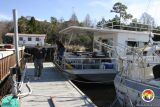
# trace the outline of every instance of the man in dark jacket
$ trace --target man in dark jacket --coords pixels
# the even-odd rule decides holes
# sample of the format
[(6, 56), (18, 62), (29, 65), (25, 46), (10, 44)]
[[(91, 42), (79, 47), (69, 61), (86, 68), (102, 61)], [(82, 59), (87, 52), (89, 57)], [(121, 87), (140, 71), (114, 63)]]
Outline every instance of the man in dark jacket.
[(36, 45), (34, 49), (33, 47), (33, 59), (35, 68), (35, 72), (34, 77), (35, 75), (35, 80), (40, 79), (40, 77), (42, 73), (43, 66), (43, 62), (45, 57), (46, 51), (45, 53), (45, 49), (40, 46), (39, 45), (38, 43), (37, 46)]
[(58, 58), (61, 62), (64, 55), (65, 49), (65, 48), (63, 44), (59, 41), (58, 40), (56, 41), (57, 47), (57, 52)]

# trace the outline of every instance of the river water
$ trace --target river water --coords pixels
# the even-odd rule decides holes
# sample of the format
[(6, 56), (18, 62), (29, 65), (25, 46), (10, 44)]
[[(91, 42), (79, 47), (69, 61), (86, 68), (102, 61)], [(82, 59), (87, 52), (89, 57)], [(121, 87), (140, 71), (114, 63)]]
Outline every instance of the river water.
[[(91, 99), (94, 103), (95, 104), (99, 107), (108, 107), (112, 104), (116, 97), (116, 93), (115, 91), (114, 84), (108, 84), (92, 83), (85, 83), (85, 81), (83, 82), (79, 82), (72, 80), (73, 83), (84, 93)], [(117, 104), (113, 107), (121, 107), (119, 106), (121, 105)]]

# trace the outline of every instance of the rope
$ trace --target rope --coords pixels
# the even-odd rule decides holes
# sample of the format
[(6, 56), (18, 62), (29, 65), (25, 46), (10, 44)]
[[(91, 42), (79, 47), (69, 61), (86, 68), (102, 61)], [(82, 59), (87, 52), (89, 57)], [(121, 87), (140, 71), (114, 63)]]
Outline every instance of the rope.
[(29, 92), (25, 93), (18, 94), (18, 96), (22, 98), (27, 96), (31, 94), (32, 92), (32, 90), (29, 84), (30, 83), (29, 80), (26, 84), (27, 89), (28, 87)]
[[(28, 87), (29, 92), (28, 93), (20, 93), (19, 92), (18, 97), (22, 97), (23, 96), (24, 97), (30, 95), (32, 92), (32, 90), (29, 84), (30, 82), (29, 83), (29, 79), (28, 77), (28, 82), (26, 84), (27, 89)], [(27, 70), (27, 65), (25, 65), (25, 67), (22, 77), (20, 84), (18, 88), (19, 91), (21, 92), (22, 87), (23, 87), (25, 75), (27, 71), (26, 68)]]
[[(28, 78), (28, 82), (26, 83), (26, 86), (28, 88), (29, 92), (26, 93), (20, 93), (17, 96), (23, 98), (27, 96), (32, 94), (32, 89), (30, 85), (30, 79)], [(20, 83), (21, 84), (19, 88), (19, 91), (21, 92), (21, 90), (24, 83), (23, 83), (23, 80), (22, 83)], [(23, 79), (24, 80), (24, 79)]]
[(24, 80), (27, 67), (26, 64), (25, 66), (22, 77), (21, 81), (18, 88), (19, 90), (20, 91), (21, 91), (23, 84), (23, 82)]

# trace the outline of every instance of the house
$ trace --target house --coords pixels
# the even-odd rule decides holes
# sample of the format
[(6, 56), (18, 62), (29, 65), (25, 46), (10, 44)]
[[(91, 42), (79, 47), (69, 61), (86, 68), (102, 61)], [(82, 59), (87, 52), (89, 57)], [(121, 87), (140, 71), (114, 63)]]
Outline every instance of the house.
[[(19, 45), (22, 46), (36, 46), (34, 45), (39, 44), (43, 46), (45, 43), (46, 34), (23, 34), (19, 33), (18, 36), (19, 36), (19, 40), (17, 41), (19, 41)], [(4, 36), (7, 36), (14, 37), (14, 33), (8, 33)], [(15, 40), (14, 39), (13, 37), (13, 44)]]

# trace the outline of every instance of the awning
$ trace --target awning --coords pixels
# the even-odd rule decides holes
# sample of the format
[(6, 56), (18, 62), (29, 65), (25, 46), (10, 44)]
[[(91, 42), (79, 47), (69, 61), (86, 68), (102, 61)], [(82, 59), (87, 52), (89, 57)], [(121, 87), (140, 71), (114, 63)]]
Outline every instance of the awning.
[(149, 35), (149, 32), (145, 32), (131, 31), (118, 29), (104, 28), (97, 28), (85, 27), (75, 26), (71, 26), (69, 27), (64, 29), (59, 32), (60, 34), (64, 34), (77, 33), (91, 32), (104, 33), (136, 33), (137, 35), (140, 34), (144, 34)]

